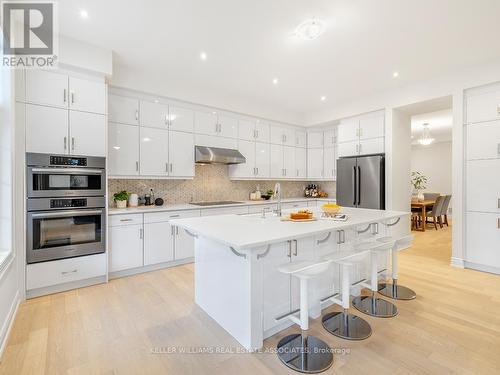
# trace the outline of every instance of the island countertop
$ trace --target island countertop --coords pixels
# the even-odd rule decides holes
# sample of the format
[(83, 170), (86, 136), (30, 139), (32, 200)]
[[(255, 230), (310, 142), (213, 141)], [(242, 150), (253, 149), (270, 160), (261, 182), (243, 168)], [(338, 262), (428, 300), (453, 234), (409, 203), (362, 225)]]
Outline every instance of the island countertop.
[(327, 219), (320, 219), (321, 211), (317, 209), (313, 211), (318, 220), (307, 222), (301, 222), (281, 221), (280, 217), (268, 215), (265, 219), (258, 214), (254, 215), (225, 215), (171, 220), (171, 223), (196, 235), (219, 242), (227, 246), (242, 250), (260, 247), (269, 244), (316, 235), (334, 230), (346, 229), (351, 227), (365, 225), (373, 223), (389, 222), (411, 214), (409, 212), (365, 209), (355, 208), (342, 208), (342, 213), (348, 215), (348, 220), (344, 222)]

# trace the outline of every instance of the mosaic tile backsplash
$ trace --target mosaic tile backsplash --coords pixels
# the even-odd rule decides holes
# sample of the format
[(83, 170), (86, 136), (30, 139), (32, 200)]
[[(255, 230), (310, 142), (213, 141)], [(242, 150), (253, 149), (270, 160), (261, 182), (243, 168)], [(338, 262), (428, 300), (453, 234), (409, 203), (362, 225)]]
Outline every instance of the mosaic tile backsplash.
[[(238, 181), (230, 180), (228, 176), (228, 167), (224, 165), (195, 165), (195, 177), (191, 180), (153, 179), (110, 179), (108, 183), (110, 206), (113, 206), (112, 195), (116, 192), (125, 190), (131, 193), (136, 193), (142, 196), (152, 188), (156, 198), (160, 197), (164, 199), (165, 204), (174, 204), (204, 201), (239, 200), (248, 200), (251, 192), (255, 190), (258, 184), (262, 193), (274, 188), (276, 181)], [(336, 186), (335, 182), (280, 181), (284, 198), (302, 197), (304, 188), (308, 183), (315, 183), (332, 198), (336, 196)]]

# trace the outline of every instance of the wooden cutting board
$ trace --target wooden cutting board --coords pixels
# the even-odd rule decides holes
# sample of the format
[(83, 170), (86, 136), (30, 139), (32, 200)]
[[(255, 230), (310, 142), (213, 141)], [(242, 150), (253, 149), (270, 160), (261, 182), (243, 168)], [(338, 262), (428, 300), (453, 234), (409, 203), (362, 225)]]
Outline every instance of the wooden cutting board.
[(292, 219), (288, 216), (284, 216), (286, 217), (281, 217), (280, 221), (285, 221), (300, 222), (304, 222), (317, 221), (317, 218), (315, 217), (313, 217), (309, 219)]

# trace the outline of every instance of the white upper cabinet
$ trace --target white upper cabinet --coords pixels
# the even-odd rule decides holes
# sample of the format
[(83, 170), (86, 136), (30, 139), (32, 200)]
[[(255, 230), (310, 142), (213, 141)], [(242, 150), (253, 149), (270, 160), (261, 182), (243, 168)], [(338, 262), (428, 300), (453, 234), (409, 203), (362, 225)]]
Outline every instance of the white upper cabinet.
[(217, 113), (213, 112), (195, 111), (195, 133), (200, 134), (213, 135), (217, 135), (219, 134), (218, 130), (219, 128), (217, 120)]
[(491, 159), (489, 160), (477, 160), (467, 162), (466, 189), (468, 193), (466, 196), (466, 207), (467, 211), (476, 211), (500, 213), (500, 159)]
[(338, 143), (344, 142), (348, 142), (358, 140), (359, 134), (359, 118), (351, 118), (349, 119), (345, 119), (341, 120), (341, 122), (338, 126)]
[(337, 145), (337, 149), (338, 157), (340, 157), (358, 155), (359, 151), (359, 142), (357, 141), (352, 141), (350, 142), (346, 142), (340, 143)]
[(170, 130), (186, 132), (192, 133), (194, 129), (194, 111), (184, 108), (172, 106), (169, 106), (169, 124)]
[(295, 129), (287, 128), (283, 128), (283, 135), (284, 137), (283, 144), (289, 146), (295, 146), (296, 141), (295, 134)]
[(288, 146), (284, 146), (283, 149), (283, 161), (284, 177), (287, 178), (292, 179), (297, 177), (297, 172), (295, 156), (295, 147)]
[(255, 158), (256, 152), (256, 146), (255, 142), (246, 140), (238, 140), (238, 149), (241, 154), (245, 157), (246, 161), (245, 163), (230, 165), (229, 168), (229, 175), (234, 178), (234, 177), (241, 178), (248, 178), (256, 176), (256, 162)]
[(219, 135), (224, 137), (231, 138), (237, 138), (238, 136), (238, 119), (227, 115), (220, 114), (219, 113), (218, 118), (219, 132), (218, 130)]
[(332, 129), (324, 132), (324, 147), (335, 147), (336, 143), (335, 135), (335, 131), (336, 130)]
[(140, 103), (140, 126), (160, 128), (164, 129), (168, 127), (169, 113), (169, 109), (168, 105), (160, 103), (155, 103), (147, 101), (141, 100)]
[(105, 157), (106, 155), (106, 141), (107, 137), (106, 132), (106, 119), (105, 115), (86, 112), (74, 111), (70, 111), (69, 114), (69, 143), (70, 153), (76, 155), (98, 156)]
[(323, 169), (324, 150), (321, 148), (313, 148), (307, 150), (307, 177), (310, 179), (319, 179), (323, 178), (324, 174)]
[(237, 149), (238, 147), (238, 140), (236, 139), (222, 137), (210, 135), (205, 135), (195, 134), (195, 145), (201, 146), (216, 147), (220, 148)]
[(110, 94), (108, 97), (108, 108), (109, 114), (108, 118), (110, 122), (114, 122), (132, 125), (139, 125), (139, 100), (132, 98)]
[(261, 178), (270, 178), (270, 149), (271, 145), (269, 143), (255, 142), (255, 159), (256, 177)]
[(308, 148), (323, 148), (324, 141), (323, 136), (323, 131), (309, 131), (307, 137), (307, 144)]
[(69, 103), (70, 109), (81, 111), (103, 114), (106, 114), (106, 85), (102, 82), (92, 81), (69, 76)]
[(54, 108), (36, 105), (26, 104), (26, 152), (33, 152), (44, 153), (67, 154), (69, 151), (68, 116), (68, 111), (64, 109)]
[(329, 179), (335, 179), (336, 175), (335, 171), (336, 167), (336, 161), (335, 150), (333, 147), (329, 147), (324, 149), (324, 178)]
[(270, 178), (285, 178), (284, 172), (283, 155), (283, 146), (279, 145), (271, 144), (270, 149)]
[(466, 157), (468, 160), (500, 158), (500, 121), (491, 121), (493, 122), (488, 122), (472, 124), (466, 127), (467, 135), (467, 148)]
[(36, 69), (28, 69), (26, 72), (26, 98), (27, 102), (45, 105), (63, 107), (67, 107), (69, 102), (68, 79), (68, 75)]
[(296, 141), (295, 136), (295, 130), (290, 128), (275, 125), (271, 125), (270, 130), (270, 142), (274, 144), (278, 144), (294, 146)]
[(296, 147), (295, 150), (295, 164), (296, 172), (295, 177), (301, 179), (305, 179), (307, 176), (307, 152), (306, 148)]
[(362, 155), (375, 154), (384, 153), (385, 149), (385, 138), (383, 137), (381, 138), (374, 138), (363, 140), (360, 141), (359, 146), (359, 154)]
[(108, 166), (110, 175), (139, 175), (139, 127), (129, 125), (113, 123), (108, 123)]
[(169, 131), (169, 175), (173, 177), (194, 177), (195, 173), (194, 158), (194, 135), (190, 133), (173, 131)]
[(298, 130), (296, 130), (295, 133), (295, 146), (305, 148), (307, 145), (307, 140), (306, 131)]
[(170, 169), (169, 166), (169, 153), (168, 149), (169, 141), (169, 135), (168, 130), (164, 129), (141, 127), (140, 130), (140, 175), (160, 176), (164, 176), (168, 175)]
[(254, 122), (250, 120), (240, 120), (239, 123), (239, 130), (238, 137), (240, 140), (244, 140), (251, 141), (255, 140), (256, 132), (255, 126), (255, 122)]
[(361, 116), (359, 119), (359, 135), (360, 139), (367, 139), (380, 137), (384, 137), (385, 129), (385, 117), (384, 112), (377, 112), (375, 113)]
[(466, 117), (467, 123), (472, 123), (490, 121), (500, 119), (500, 85), (496, 84), (485, 88), (481, 88), (473, 91), (468, 95), (466, 104), (467, 108), (467, 115)]
[(269, 143), (270, 141), (270, 128), (269, 124), (261, 122), (262, 121), (258, 120), (257, 121), (255, 125), (255, 140), (259, 142)]

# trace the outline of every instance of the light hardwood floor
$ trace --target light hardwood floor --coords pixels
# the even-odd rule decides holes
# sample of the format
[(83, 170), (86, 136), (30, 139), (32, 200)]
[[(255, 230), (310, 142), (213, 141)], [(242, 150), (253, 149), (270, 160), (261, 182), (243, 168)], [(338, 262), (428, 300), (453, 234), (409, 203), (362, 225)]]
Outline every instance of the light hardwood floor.
[[(151, 354), (153, 348), (179, 347), (196, 348), (207, 346), (238, 348), (237, 342), (232, 338), (193, 303), (193, 265), (188, 265), (115, 280), (105, 284), (30, 300), (21, 305), (0, 367), (0, 374), (264, 374), (296, 374), (282, 365), (274, 354)], [(312, 322), (311, 333), (320, 337), (334, 347), (351, 351), (346, 354), (336, 355), (334, 365), (327, 374), (500, 374), (500, 276), (449, 267), (451, 227), (443, 230), (417, 233), (414, 246), (400, 256), (400, 283), (411, 287), (418, 293), (417, 300), (396, 302), (400, 310), (399, 316), (391, 319), (378, 319), (364, 316), (372, 326), (374, 333), (367, 341), (351, 342), (335, 338), (324, 331), (319, 319)], [(273, 348), (281, 337), (299, 329), (291, 328), (265, 341), (265, 348)]]

